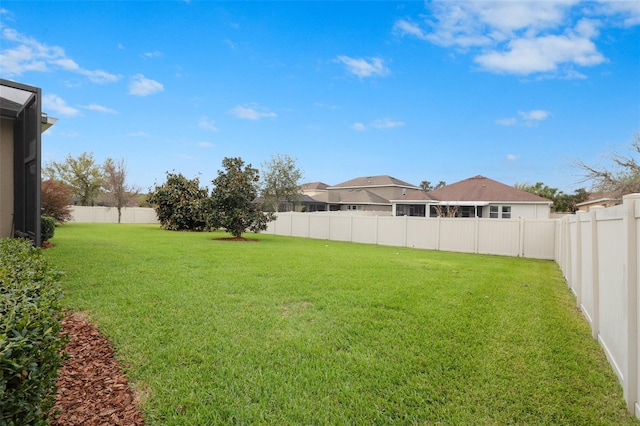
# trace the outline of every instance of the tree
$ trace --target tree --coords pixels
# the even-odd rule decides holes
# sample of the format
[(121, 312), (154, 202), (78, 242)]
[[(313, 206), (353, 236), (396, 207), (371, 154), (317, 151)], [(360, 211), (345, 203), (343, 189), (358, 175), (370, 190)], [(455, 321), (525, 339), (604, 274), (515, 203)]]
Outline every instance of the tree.
[(552, 188), (546, 185), (541, 182), (537, 182), (534, 186), (528, 183), (518, 183), (514, 184), (515, 188), (534, 194), (552, 201), (557, 197), (558, 192), (558, 188)]
[(263, 163), (262, 168), (263, 182), (261, 188), (261, 194), (265, 205), (270, 210), (278, 212), (281, 203), (290, 203), (294, 204), (298, 202), (300, 194), (300, 181), (302, 177), (302, 173), (296, 164), (296, 161), (288, 155), (282, 155), (278, 154), (271, 157), (270, 161)]
[(240, 157), (230, 158), (223, 158), (222, 164), (224, 171), (218, 171), (218, 176), (212, 181), (213, 187), (206, 210), (208, 214), (207, 224), (211, 228), (221, 228), (232, 234), (236, 238), (241, 238), (243, 233), (247, 231), (258, 232), (265, 230), (269, 222), (275, 219), (275, 214), (263, 212), (260, 205), (255, 202), (258, 192), (259, 172), (249, 164), (245, 166), (244, 162)]
[(167, 173), (167, 181), (161, 185), (156, 185), (154, 189), (149, 193), (148, 200), (155, 210), (162, 227), (169, 230), (184, 230), (201, 231), (206, 229), (205, 213), (203, 209), (203, 201), (208, 197), (208, 188), (201, 189), (198, 177), (191, 180), (186, 178), (181, 174)]
[(107, 158), (103, 167), (105, 176), (103, 185), (111, 206), (115, 206), (118, 212), (118, 223), (121, 223), (121, 208), (127, 206), (130, 200), (135, 198), (139, 192), (138, 188), (126, 184), (127, 170), (125, 160), (121, 159), (116, 162), (111, 158)]
[(104, 174), (101, 167), (95, 163), (92, 153), (83, 152), (77, 159), (68, 154), (64, 162), (58, 162), (52, 161), (43, 170), (43, 174), (46, 178), (60, 181), (68, 186), (72, 191), (74, 197), (80, 205), (85, 206), (94, 205), (95, 200), (101, 190), (104, 179)]
[(567, 194), (555, 188), (550, 187), (538, 181), (534, 186), (528, 183), (518, 183), (514, 184), (515, 188), (543, 197), (553, 202), (552, 207), (553, 211), (558, 212), (569, 212), (574, 213), (577, 209), (576, 204), (584, 201), (588, 198), (589, 194), (584, 188), (577, 189), (573, 195)]
[(638, 163), (640, 152), (640, 133), (634, 134), (634, 140), (631, 144), (631, 154), (625, 155), (615, 152), (609, 154), (610, 159), (613, 163), (613, 168), (608, 168), (603, 166), (589, 165), (578, 159), (575, 165), (584, 171), (584, 182), (588, 181), (592, 182), (592, 190), (599, 192), (611, 192), (620, 197), (626, 194), (635, 193), (640, 193), (640, 164)]
[(70, 220), (72, 216), (70, 206), (73, 202), (73, 195), (71, 189), (63, 183), (49, 178), (41, 183), (41, 200), (42, 216), (48, 216), (52, 217), (58, 222), (62, 223)]
[(435, 189), (438, 189), (442, 187), (446, 186), (446, 182), (441, 180), (435, 187), (431, 184), (431, 182), (427, 180), (423, 180), (420, 184), (420, 189), (424, 192), (429, 192)]

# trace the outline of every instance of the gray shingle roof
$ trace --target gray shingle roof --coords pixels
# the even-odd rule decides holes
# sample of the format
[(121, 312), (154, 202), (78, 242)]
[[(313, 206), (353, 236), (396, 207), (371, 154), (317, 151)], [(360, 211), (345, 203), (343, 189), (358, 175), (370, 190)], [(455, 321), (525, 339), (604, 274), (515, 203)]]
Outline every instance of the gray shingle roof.
[(372, 187), (381, 186), (391, 186), (413, 188), (419, 189), (414, 185), (387, 175), (382, 175), (378, 176), (374, 176), (360, 177), (335, 185), (329, 188), (363, 188), (368, 186)]
[(541, 203), (550, 203), (550, 200), (482, 176), (476, 176), (433, 190), (426, 194), (438, 200), (454, 202), (457, 201), (475, 201), (498, 202), (518, 202)]

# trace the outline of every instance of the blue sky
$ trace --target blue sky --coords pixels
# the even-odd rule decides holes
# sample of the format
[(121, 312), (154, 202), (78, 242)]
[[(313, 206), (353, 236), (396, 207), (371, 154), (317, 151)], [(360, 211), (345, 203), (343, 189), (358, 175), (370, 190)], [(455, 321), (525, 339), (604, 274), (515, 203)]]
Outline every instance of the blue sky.
[(145, 190), (165, 180), (165, 171), (176, 171), (209, 186), (225, 157), (239, 156), (257, 168), (277, 153), (295, 157), (306, 182), (321, 181), (331, 185), (361, 176), (387, 174), (417, 185), (423, 180), (454, 182), (479, 174), (509, 184), (540, 181), (569, 193), (583, 185), (575, 159), (607, 165), (606, 154), (613, 150), (626, 154), (635, 133), (640, 132), (640, 2), (522, 1), (487, 2), (347, 1), (246, 2), (180, 1), (3, 1), (0, 7), (0, 77), (43, 88), (43, 110), (60, 120), (43, 135), (44, 163), (89, 151), (101, 163), (108, 157), (126, 159), (130, 181)]

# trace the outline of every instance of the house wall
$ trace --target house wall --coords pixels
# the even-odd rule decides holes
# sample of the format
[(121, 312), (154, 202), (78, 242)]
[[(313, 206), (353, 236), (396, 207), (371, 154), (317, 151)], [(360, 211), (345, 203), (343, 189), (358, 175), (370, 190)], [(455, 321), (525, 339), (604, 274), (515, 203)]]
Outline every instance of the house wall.
[(640, 386), (640, 340), (638, 334), (640, 327), (640, 282), (639, 278), (640, 248), (640, 193), (624, 196), (622, 205), (606, 208), (595, 208), (588, 212), (582, 212), (562, 218), (557, 224), (556, 260), (576, 298), (577, 304), (584, 314), (592, 329), (592, 335), (601, 345), (622, 386), (628, 410), (640, 418), (639, 390)]
[(13, 120), (4, 119), (0, 119), (0, 238), (11, 237), (14, 207), (14, 186), (13, 163), (14, 159)]
[(511, 218), (520, 218), (543, 219), (548, 219), (550, 216), (550, 206), (541, 204), (511, 203), (506, 202), (504, 203), (493, 203), (483, 207), (482, 214), (483, 218), (490, 218), (490, 207), (491, 205), (500, 207), (499, 208), (500, 213), (503, 206), (511, 206)]

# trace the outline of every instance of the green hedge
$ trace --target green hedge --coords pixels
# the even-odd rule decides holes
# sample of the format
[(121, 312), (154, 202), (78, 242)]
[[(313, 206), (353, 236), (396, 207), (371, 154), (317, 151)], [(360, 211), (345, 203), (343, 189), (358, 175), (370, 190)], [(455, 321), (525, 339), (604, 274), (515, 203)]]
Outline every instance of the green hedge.
[(63, 357), (61, 353), (67, 339), (60, 334), (62, 315), (60, 301), (62, 294), (59, 284), (60, 273), (53, 270), (44, 257), (40, 249), (33, 247), (31, 241), (19, 239), (0, 239), (0, 425), (47, 425), (47, 415), (53, 405), (55, 393), (55, 382)]
[(55, 218), (48, 216), (41, 216), (41, 238), (42, 242), (48, 241), (49, 239), (53, 238), (55, 231)]

